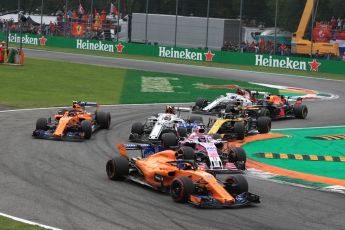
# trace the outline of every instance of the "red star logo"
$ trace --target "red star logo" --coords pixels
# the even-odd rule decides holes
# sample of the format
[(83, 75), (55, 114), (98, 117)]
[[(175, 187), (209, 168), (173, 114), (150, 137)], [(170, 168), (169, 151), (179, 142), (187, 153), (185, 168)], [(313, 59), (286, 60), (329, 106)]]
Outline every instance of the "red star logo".
[(45, 46), (47, 39), (43, 36), (38, 40), (40, 40), (40, 44), (41, 46)]
[(216, 54), (213, 54), (209, 49), (207, 53), (204, 53), (205, 57), (206, 57), (206, 61), (211, 62), (213, 58), (215, 55)]
[(123, 50), (125, 46), (120, 43), (119, 43), (115, 46), (116, 48), (118, 53), (122, 53)]
[(315, 60), (314, 58), (312, 62), (308, 62), (308, 63), (310, 66), (310, 71), (313, 71), (317, 72), (319, 67), (321, 64), (322, 63), (317, 62), (316, 58)]

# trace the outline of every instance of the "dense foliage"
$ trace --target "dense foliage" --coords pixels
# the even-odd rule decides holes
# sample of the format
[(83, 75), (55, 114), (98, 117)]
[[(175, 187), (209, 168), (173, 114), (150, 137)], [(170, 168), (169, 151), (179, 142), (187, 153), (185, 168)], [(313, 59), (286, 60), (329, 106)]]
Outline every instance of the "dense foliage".
[[(296, 30), (302, 12), (305, 4), (305, 0), (243, 0), (243, 17), (245, 24), (255, 26), (262, 24), (267, 27), (274, 25), (275, 5), (278, 1), (278, 26), (292, 31)], [(44, 4), (43, 10), (44, 14), (53, 14), (59, 11), (64, 11), (66, 1), (67, 3), (67, 9), (78, 9), (79, 1), (86, 11), (90, 11), (92, 1), (95, 9), (109, 11), (111, 2), (117, 5), (119, 1), (121, 6), (120, 10), (124, 15), (133, 12), (146, 12), (146, 0), (13, 0), (14, 1), (0, 1), (0, 11), (13, 10), (18, 8), (18, 4), (20, 1), (20, 8), (26, 12), (39, 14), (42, 1)], [(225, 18), (238, 18), (240, 13), (240, 4), (241, 0), (210, 0), (210, 17)], [(319, 5), (316, 19), (320, 21), (330, 20), (331, 16), (345, 18), (345, 0), (319, 0)], [(208, 0), (178, 0), (178, 15), (190, 15), (206, 17), (207, 13), (207, 6)], [(175, 14), (176, 10), (176, 0), (149, 0), (149, 13)]]

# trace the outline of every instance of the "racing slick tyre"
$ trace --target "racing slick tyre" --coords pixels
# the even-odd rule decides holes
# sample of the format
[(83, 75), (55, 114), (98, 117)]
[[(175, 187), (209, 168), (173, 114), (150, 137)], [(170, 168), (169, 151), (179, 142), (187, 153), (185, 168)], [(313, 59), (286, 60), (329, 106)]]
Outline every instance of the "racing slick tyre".
[(205, 108), (203, 107), (207, 106), (207, 100), (203, 98), (198, 98), (196, 101), (195, 106), (199, 108), (200, 109)]
[(172, 199), (176, 202), (184, 203), (188, 202), (190, 195), (192, 195), (195, 189), (195, 186), (191, 178), (189, 177), (176, 177), (172, 182), (170, 188), (170, 192)]
[(107, 175), (110, 180), (120, 180), (122, 179), (129, 174), (129, 162), (127, 158), (120, 156), (118, 156), (108, 161), (106, 165), (106, 171)]
[(261, 108), (258, 113), (257, 117), (259, 118), (260, 117), (270, 117), (270, 111), (266, 108)]
[(229, 153), (229, 157), (231, 161), (231, 162), (242, 161), (246, 162), (246, 153), (244, 149), (240, 147), (235, 147), (231, 149), (230, 149)]
[(236, 122), (234, 125), (234, 131), (236, 135), (238, 140), (243, 140), (245, 137), (245, 127), (243, 122)]
[(39, 118), (36, 122), (36, 130), (48, 130), (48, 125), (47, 127), (48, 122), (46, 118)]
[(257, 120), (257, 126), (259, 133), (268, 133), (271, 129), (271, 121), (270, 117), (264, 116), (266, 117), (259, 117)]
[(144, 132), (143, 124), (139, 122), (135, 122), (137, 123), (132, 124), (131, 131), (131, 133), (135, 133), (139, 135), (142, 135)]
[(189, 122), (192, 123), (203, 123), (203, 118), (200, 116), (190, 116)]
[(67, 112), (69, 110), (65, 109), (60, 109), (59, 111), (58, 109), (58, 113), (57, 111), (58, 115), (64, 115), (66, 111)]
[(97, 111), (96, 114), (96, 121), (100, 126), (100, 128), (104, 129), (108, 129), (110, 127), (111, 119), (110, 113), (108, 111), (107, 113), (102, 111)]
[(234, 197), (244, 192), (248, 192), (248, 183), (246, 179), (243, 175), (239, 174), (234, 174), (227, 177), (224, 184), (225, 184), (225, 189)]
[(234, 163), (238, 169), (243, 170), (245, 170), (246, 157), (246, 153), (244, 149), (239, 147), (234, 147), (236, 148), (232, 148), (229, 152), (229, 161)]
[(92, 124), (91, 122), (87, 120), (83, 120), (81, 123), (81, 130), (84, 134), (84, 138), (86, 139), (90, 139), (92, 135)]
[(235, 107), (237, 106), (233, 103), (231, 102), (227, 104), (225, 108), (225, 112), (224, 110), (225, 113), (230, 113), (234, 112), (234, 107)]
[(181, 137), (187, 137), (187, 128), (182, 127), (178, 127), (177, 130), (178, 136)]
[(308, 109), (306, 105), (302, 104), (298, 104), (300, 105), (295, 106), (293, 110), (294, 112), (295, 117), (300, 119), (304, 119), (306, 118), (308, 113)]
[(163, 133), (161, 137), (162, 146), (166, 148), (170, 148), (168, 149), (178, 146), (178, 139), (174, 133)]
[(182, 146), (184, 147), (179, 148), (177, 152), (176, 151), (177, 158), (178, 158), (182, 159), (181, 158), (185, 160), (195, 160), (195, 152), (193, 148), (189, 146)]

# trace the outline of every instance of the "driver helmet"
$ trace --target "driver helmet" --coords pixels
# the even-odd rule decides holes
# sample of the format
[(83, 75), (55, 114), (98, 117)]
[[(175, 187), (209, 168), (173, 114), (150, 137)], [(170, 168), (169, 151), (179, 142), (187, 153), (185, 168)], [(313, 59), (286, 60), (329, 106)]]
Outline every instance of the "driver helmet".
[(204, 125), (199, 124), (194, 126), (192, 131), (198, 134), (202, 134), (205, 133), (205, 129)]
[(175, 110), (174, 106), (167, 105), (165, 111), (165, 113), (175, 114)]
[(206, 142), (206, 137), (204, 136), (200, 136), (198, 139), (199, 142)]
[(237, 112), (236, 109), (237, 105), (238, 107), (237, 102), (236, 100), (236, 102), (234, 101), (227, 104), (228, 109), (229, 107), (229, 112), (232, 113), (236, 113)]
[(83, 109), (82, 107), (78, 102), (74, 101), (73, 102), (73, 109), (80, 112), (84, 110)]
[(236, 94), (244, 96), (242, 95), (245, 95), (245, 91), (239, 88), (236, 89)]

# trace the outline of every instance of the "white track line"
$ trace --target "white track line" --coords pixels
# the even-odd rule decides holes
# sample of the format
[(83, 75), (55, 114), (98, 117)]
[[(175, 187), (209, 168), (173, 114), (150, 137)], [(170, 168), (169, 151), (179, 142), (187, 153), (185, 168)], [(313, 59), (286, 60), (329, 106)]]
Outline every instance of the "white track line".
[[(165, 105), (169, 104), (174, 105), (185, 105), (190, 104), (195, 102), (182, 102), (180, 103), (157, 103), (139, 104), (124, 104), (106, 105), (101, 105), (101, 107), (114, 107), (131, 106), (139, 106), (156, 105)], [(43, 110), (56, 109), (65, 108), (69, 108), (72, 106), (61, 106), (57, 107), (53, 107), (35, 108), (22, 109), (4, 110), (0, 111), (0, 113), (16, 112), (27, 111)]]
[(3, 213), (0, 212), (0, 215), (7, 218), (17, 221), (27, 224), (41, 227), (42, 228), (54, 230), (63, 230), (58, 228), (57, 228), (41, 224), (27, 220), (20, 218), (16, 217)]

